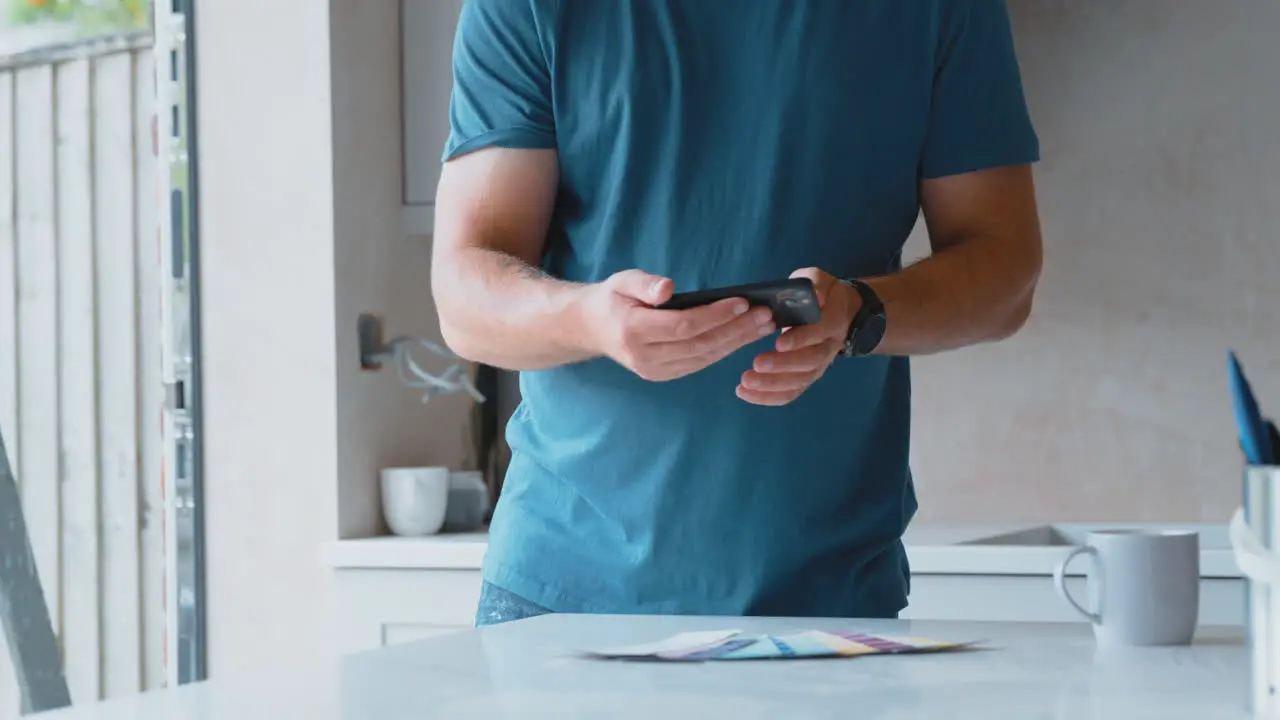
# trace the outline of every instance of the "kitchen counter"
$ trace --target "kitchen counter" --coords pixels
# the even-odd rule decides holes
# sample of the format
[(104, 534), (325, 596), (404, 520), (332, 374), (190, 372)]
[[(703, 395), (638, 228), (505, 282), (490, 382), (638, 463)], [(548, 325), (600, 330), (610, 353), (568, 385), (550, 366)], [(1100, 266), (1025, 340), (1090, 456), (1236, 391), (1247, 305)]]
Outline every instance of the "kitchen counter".
[[(882, 720), (930, 718), (971, 719), (1007, 718), (1213, 720), (1246, 719), (1246, 653), (1239, 630), (1203, 629), (1193, 647), (1099, 651), (1085, 626), (1055, 624), (552, 615), (323, 661), (305, 660), (253, 678), (218, 680), (46, 715), (52, 720), (263, 720), (290, 717), (386, 719), (413, 717), (553, 718), (574, 717), (643, 718), (797, 718), (870, 717)], [(776, 633), (803, 628), (825, 628), (959, 640), (985, 639), (989, 649), (962, 653), (823, 660), (673, 664), (605, 662), (572, 657), (567, 650), (654, 641), (678, 632), (721, 628)]]
[(487, 548), (488, 536), (485, 532), (471, 533), (447, 533), (424, 537), (398, 537), (390, 536), (329, 542), (321, 545), (321, 559), (328, 566), (339, 569), (414, 569), (437, 570), (479, 570)]
[[(899, 616), (904, 620), (1027, 622), (1056, 622), (1083, 624), (1083, 620), (1055, 591), (1052, 575), (1056, 566), (1091, 528), (1126, 526), (1071, 523), (982, 525), (920, 524), (912, 524), (904, 539), (912, 570), (908, 605)], [(383, 537), (328, 543), (321, 548), (322, 560), (332, 568), (337, 596), (336, 616), (342, 650), (350, 651), (412, 641), (467, 629), (472, 626), (482, 583), (479, 572), (487, 547), (487, 534), (473, 533), (414, 538)], [(1225, 525), (1197, 525), (1201, 538), (1198, 623), (1202, 626), (1240, 626), (1244, 621), (1244, 584), (1230, 550)], [(1076, 597), (1089, 598), (1084, 574), (1090, 564), (1084, 558), (1070, 566), (1066, 585)]]
[[(1064, 523), (1052, 525), (1060, 531), (1056, 537), (1044, 525), (1020, 524), (960, 525), (924, 524), (910, 526), (904, 538), (913, 574), (1034, 575), (1051, 575), (1055, 566), (1083, 534), (1091, 527), (1144, 527), (1144, 525)], [(321, 557), (326, 564), (337, 569), (401, 569), (478, 570), (487, 549), (487, 533), (467, 533), (415, 538), (383, 537), (332, 542), (322, 546)], [(1198, 529), (1201, 534), (1201, 576), (1208, 578), (1241, 578), (1228, 544), (1225, 524), (1191, 524), (1145, 527), (1186, 527)], [(1084, 562), (1072, 567), (1073, 573), (1083, 573)]]

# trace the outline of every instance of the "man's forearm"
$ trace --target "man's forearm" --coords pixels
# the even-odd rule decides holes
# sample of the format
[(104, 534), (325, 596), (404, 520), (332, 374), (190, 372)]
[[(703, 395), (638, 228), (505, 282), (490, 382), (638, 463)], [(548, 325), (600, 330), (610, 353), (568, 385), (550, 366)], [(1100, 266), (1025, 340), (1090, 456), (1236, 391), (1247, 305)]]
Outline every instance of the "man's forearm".
[(1041, 265), (1038, 243), (1033, 250), (1022, 244), (1011, 249), (1011, 244), (994, 237), (977, 237), (955, 244), (895, 274), (865, 280), (884, 301), (888, 320), (886, 334), (876, 353), (887, 355), (913, 355), (930, 354), (1005, 338), (1017, 331), (1026, 322)]
[(433, 295), (438, 309), (443, 337), (453, 351), (470, 360), (510, 370), (537, 370), (586, 360), (594, 355), (584, 337), (581, 315), (581, 298), (587, 286), (556, 279), (510, 254), (481, 248), (462, 248), (437, 257), (432, 274)]

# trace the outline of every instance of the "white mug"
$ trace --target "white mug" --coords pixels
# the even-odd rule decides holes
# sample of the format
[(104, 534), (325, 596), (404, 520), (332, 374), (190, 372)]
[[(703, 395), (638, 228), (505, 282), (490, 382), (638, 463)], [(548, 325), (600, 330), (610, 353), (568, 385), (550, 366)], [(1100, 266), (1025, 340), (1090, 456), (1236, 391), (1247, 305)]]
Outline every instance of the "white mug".
[[(1199, 535), (1194, 531), (1103, 530), (1089, 533), (1085, 545), (1072, 550), (1055, 569), (1054, 580), (1058, 593), (1092, 625), (1097, 643), (1104, 646), (1162, 646), (1191, 644), (1199, 615)], [(1091, 601), (1087, 609), (1071, 596), (1065, 584), (1065, 573), (1071, 561), (1082, 554), (1090, 557), (1087, 580)]]
[(391, 533), (403, 536), (421, 536), (432, 535), (440, 531), (446, 515), (450, 472), (446, 467), (410, 467), (406, 468), (386, 468), (381, 471), (381, 491), (383, 514)]

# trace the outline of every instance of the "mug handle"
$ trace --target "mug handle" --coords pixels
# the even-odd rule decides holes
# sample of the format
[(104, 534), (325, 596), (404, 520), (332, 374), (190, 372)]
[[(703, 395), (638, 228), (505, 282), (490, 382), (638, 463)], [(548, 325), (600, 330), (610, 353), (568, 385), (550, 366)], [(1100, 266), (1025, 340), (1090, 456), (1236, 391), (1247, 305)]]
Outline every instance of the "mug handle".
[(1268, 551), (1244, 520), (1243, 508), (1238, 508), (1233, 515), (1229, 528), (1229, 535), (1237, 565), (1243, 574), (1255, 581), (1280, 587), (1280, 558)]
[(1065, 600), (1082, 616), (1093, 624), (1099, 624), (1101, 620), (1100, 614), (1087, 611), (1072, 597), (1065, 584), (1065, 573), (1071, 561), (1080, 555), (1087, 554), (1096, 561), (1097, 553), (1096, 549), (1090, 546), (1081, 546), (1072, 550), (1058, 565), (1054, 571), (1054, 581), (1057, 592)]

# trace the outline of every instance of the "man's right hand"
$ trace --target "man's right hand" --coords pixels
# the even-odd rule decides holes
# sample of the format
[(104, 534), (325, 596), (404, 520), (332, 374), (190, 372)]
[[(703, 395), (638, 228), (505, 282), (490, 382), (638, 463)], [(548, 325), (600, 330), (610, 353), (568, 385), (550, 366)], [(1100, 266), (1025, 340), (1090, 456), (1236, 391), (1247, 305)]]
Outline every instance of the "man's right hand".
[(772, 334), (776, 330), (769, 308), (749, 308), (747, 300), (739, 298), (727, 299), (705, 306), (682, 310), (660, 310), (655, 307), (667, 301), (673, 294), (674, 285), (671, 280), (636, 270), (628, 270), (614, 274), (603, 282), (585, 287), (582, 299), (582, 313), (590, 343), (598, 353), (609, 357), (648, 381), (667, 381), (694, 373), (719, 361), (746, 345)]

